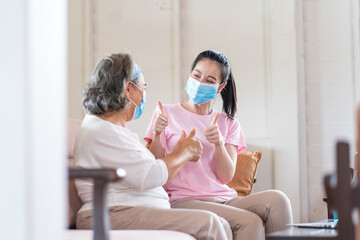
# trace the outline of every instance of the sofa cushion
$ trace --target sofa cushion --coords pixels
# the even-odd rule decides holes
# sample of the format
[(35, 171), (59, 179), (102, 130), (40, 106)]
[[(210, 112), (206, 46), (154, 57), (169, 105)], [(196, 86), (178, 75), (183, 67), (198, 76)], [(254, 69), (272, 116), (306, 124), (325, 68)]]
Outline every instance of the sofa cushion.
[(245, 196), (250, 194), (252, 190), (255, 176), (256, 174), (257, 166), (262, 156), (262, 152), (258, 151), (250, 152), (246, 151), (239, 154), (237, 158), (236, 170), (233, 179), (227, 185), (231, 188), (235, 189), (237, 192), (239, 197)]
[(77, 134), (81, 126), (81, 120), (70, 119), (69, 118), (67, 122), (68, 136), (67, 140), (68, 160), (69, 160), (68, 165), (69, 167), (73, 167), (74, 163), (73, 161), (74, 155), (75, 142)]
[[(154, 240), (196, 240), (195, 238), (187, 234), (181, 232), (164, 230), (111, 230), (109, 235), (111, 240), (124, 240), (122, 239), (131, 240), (141, 240), (139, 239)], [(93, 230), (67, 230), (65, 236), (65, 240), (87, 240), (92, 239), (93, 234)]]

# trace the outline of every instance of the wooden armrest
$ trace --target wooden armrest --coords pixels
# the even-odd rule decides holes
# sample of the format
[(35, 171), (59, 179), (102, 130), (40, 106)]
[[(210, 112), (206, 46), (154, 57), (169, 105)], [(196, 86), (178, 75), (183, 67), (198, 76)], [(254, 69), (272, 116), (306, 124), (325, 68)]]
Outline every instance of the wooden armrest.
[(72, 178), (87, 178), (100, 179), (105, 180), (109, 182), (119, 180), (126, 176), (126, 174), (125, 170), (121, 168), (113, 169), (78, 169), (72, 168), (70, 169), (69, 170), (69, 177)]
[(126, 171), (121, 168), (116, 169), (69, 169), (69, 178), (91, 178), (94, 180), (94, 184), (93, 199), (94, 199), (93, 206), (93, 212), (94, 218), (92, 222), (93, 227), (94, 231), (94, 240), (109, 240), (109, 224), (108, 211), (106, 201), (107, 195), (107, 187), (109, 182), (116, 181), (123, 179), (126, 175)]

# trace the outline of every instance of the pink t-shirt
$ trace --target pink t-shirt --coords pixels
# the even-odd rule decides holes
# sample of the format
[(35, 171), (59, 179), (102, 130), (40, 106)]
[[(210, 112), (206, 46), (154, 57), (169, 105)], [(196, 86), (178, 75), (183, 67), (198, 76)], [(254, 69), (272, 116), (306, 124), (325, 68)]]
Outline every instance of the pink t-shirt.
[[(188, 136), (193, 127), (196, 129), (195, 139), (199, 140), (202, 144), (203, 150), (201, 158), (196, 162), (188, 162), (172, 180), (163, 187), (168, 193), (171, 203), (182, 199), (194, 197), (220, 197), (226, 199), (230, 199), (237, 196), (236, 191), (221, 183), (215, 173), (214, 149), (214, 144), (208, 142), (205, 137), (205, 129), (210, 126), (217, 111), (213, 110), (210, 115), (198, 115), (187, 110), (179, 104), (173, 105), (165, 105), (163, 107), (165, 115), (168, 117), (168, 125), (161, 135), (161, 143), (166, 155), (172, 152), (174, 147), (181, 136), (181, 131), (184, 129)], [(237, 146), (238, 150), (238, 154), (246, 149), (246, 145), (245, 140), (241, 126), (237, 120), (228, 118), (226, 114), (222, 113), (217, 122), (225, 144), (231, 144)], [(153, 126), (155, 120), (160, 111), (156, 106), (153, 116), (146, 133), (145, 140), (149, 143), (153, 136)]]

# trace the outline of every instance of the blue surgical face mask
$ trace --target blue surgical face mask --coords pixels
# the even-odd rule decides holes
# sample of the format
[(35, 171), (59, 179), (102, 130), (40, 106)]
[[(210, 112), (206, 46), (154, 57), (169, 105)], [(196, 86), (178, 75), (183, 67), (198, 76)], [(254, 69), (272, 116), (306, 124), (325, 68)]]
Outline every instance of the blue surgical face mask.
[(136, 106), (134, 110), (134, 114), (133, 115), (132, 120), (135, 120), (139, 118), (142, 114), (144, 110), (144, 108), (146, 101), (146, 93), (145, 89), (143, 92), (135, 83), (132, 83), (133, 85), (143, 93), (143, 97), (142, 102), (138, 105), (133, 101), (129, 98), (128, 99)]
[(185, 87), (186, 92), (187, 92), (190, 99), (196, 104), (202, 104), (207, 102), (215, 98), (218, 90), (219, 84), (216, 84), (202, 83), (189, 76), (189, 78)]

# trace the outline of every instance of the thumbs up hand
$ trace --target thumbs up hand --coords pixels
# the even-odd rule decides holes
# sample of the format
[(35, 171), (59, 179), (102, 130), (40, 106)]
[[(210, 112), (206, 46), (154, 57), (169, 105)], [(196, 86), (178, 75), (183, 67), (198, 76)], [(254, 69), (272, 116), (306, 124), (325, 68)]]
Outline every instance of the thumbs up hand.
[(182, 132), (181, 136), (176, 145), (174, 148), (174, 152), (180, 151), (185, 152), (189, 158), (189, 161), (191, 161), (195, 162), (199, 160), (201, 156), (202, 152), (202, 146), (200, 141), (194, 139), (196, 134), (196, 131), (194, 127), (187, 137), (184, 130), (182, 130)]
[(164, 112), (162, 103), (159, 101), (158, 100), (158, 105), (160, 110), (160, 114), (158, 114), (157, 118), (155, 120), (153, 128), (154, 134), (155, 135), (160, 135), (165, 128), (167, 127), (168, 123), (168, 119)]
[(217, 122), (219, 117), (221, 113), (217, 113), (214, 117), (212, 122), (210, 126), (205, 129), (205, 136), (208, 141), (209, 142), (214, 144), (217, 145), (221, 143), (221, 136), (220, 132), (218, 128)]
[(175, 152), (179, 150), (182, 146), (184, 142), (186, 139), (186, 133), (183, 129), (182, 132), (182, 133), (180, 137), (180, 138), (175, 146), (173, 151)]

